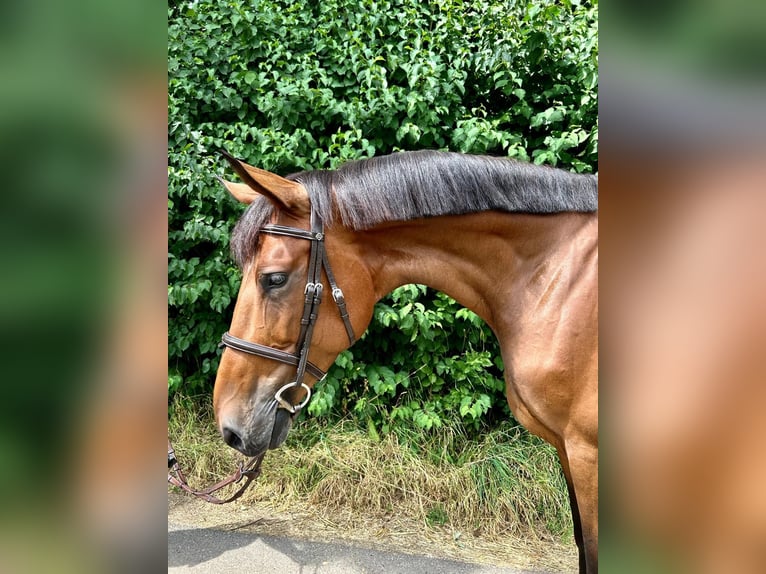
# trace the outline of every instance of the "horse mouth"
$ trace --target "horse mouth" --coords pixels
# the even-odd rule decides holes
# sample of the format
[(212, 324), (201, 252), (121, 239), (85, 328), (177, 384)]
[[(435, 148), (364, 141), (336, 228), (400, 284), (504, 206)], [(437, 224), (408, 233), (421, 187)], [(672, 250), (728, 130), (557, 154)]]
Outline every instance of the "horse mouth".
[(284, 442), (292, 426), (293, 416), (287, 411), (283, 409), (278, 409), (274, 418), (274, 424), (268, 449), (276, 449)]

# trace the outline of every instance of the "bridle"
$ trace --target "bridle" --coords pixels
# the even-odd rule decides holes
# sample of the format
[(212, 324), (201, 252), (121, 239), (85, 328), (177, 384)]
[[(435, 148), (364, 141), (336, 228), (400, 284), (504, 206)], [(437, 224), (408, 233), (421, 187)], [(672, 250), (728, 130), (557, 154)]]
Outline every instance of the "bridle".
[[(312, 208), (311, 215), (311, 231), (274, 224), (263, 225), (261, 232), (307, 240), (311, 242), (303, 315), (301, 319), (301, 329), (297, 344), (298, 353), (289, 353), (276, 348), (250, 342), (233, 336), (227, 332), (223, 334), (220, 346), (270, 359), (297, 367), (295, 380), (281, 387), (276, 393), (274, 399), (279, 407), (294, 415), (307, 405), (311, 395), (311, 388), (303, 382), (307, 372), (319, 380), (327, 374), (308, 360), (312, 337), (322, 299), (324, 287), (321, 281), (323, 269), (326, 274), (333, 298), (338, 308), (351, 345), (357, 340), (349, 318), (343, 293), (336, 283), (325, 248), (323, 224), (320, 215)], [(189, 486), (176, 458), (174, 449), (168, 440), (168, 481), (186, 491), (211, 503), (222, 504), (235, 500), (241, 496), (252, 481), (258, 477), (265, 451), (245, 464), (240, 463), (236, 471), (225, 479), (205, 489), (195, 490)], [(300, 404), (293, 405), (282, 396), (283, 392), (294, 387), (302, 387), (306, 392), (306, 396)], [(234, 494), (225, 499), (216, 498), (215, 493), (227, 486), (241, 482), (245, 481)]]
[[(312, 337), (322, 299), (324, 287), (321, 281), (323, 269), (326, 274), (332, 295), (344, 324), (351, 345), (357, 340), (349, 318), (343, 293), (336, 283), (325, 248), (322, 217), (311, 207), (311, 230), (273, 224), (264, 225), (259, 231), (266, 233), (311, 241), (307, 279), (304, 294), (304, 306), (296, 353), (289, 353), (276, 348), (250, 342), (233, 336), (228, 332), (223, 334), (220, 346), (262, 357), (297, 367), (295, 380), (282, 386), (276, 393), (274, 399), (278, 403), (278, 408), (282, 408), (294, 415), (307, 405), (311, 396), (311, 389), (304, 381), (306, 371), (320, 381), (327, 373), (308, 360)], [(298, 404), (292, 404), (282, 396), (283, 392), (294, 387), (302, 387), (306, 392), (305, 398)]]

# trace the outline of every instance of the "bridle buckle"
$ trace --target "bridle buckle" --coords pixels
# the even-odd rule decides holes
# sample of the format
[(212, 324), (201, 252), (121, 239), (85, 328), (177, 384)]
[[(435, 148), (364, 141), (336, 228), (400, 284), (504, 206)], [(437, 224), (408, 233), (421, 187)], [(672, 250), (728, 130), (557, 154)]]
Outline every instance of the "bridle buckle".
[(336, 287), (332, 289), (332, 296), (335, 303), (339, 305), (345, 303), (345, 298), (343, 293), (341, 289), (337, 287)]
[(323, 291), (324, 287), (321, 282), (314, 283), (310, 282), (305, 285), (304, 294), (307, 298), (321, 298)]

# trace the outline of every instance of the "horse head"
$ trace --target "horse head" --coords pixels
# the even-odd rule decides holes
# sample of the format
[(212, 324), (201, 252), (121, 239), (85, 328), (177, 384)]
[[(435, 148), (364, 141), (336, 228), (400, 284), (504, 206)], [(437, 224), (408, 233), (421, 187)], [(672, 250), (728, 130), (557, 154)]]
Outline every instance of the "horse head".
[[(224, 154), (244, 183), (221, 182), (239, 202), (250, 205), (232, 234), (232, 244), (240, 247), (237, 258), (242, 270), (242, 280), (229, 332), (224, 335), (222, 345), (226, 347), (217, 372), (213, 397), (215, 414), (220, 431), (226, 443), (248, 456), (254, 456), (283, 443), (295, 419), (310, 397), (311, 389), (342, 351), (354, 343), (355, 335), (364, 331), (370, 320), (375, 300), (369, 275), (361, 264), (361, 254), (355, 249), (349, 232), (337, 227), (327, 236), (320, 217), (312, 207), (308, 191), (299, 181), (285, 178), (251, 166)], [(342, 289), (354, 294), (347, 304)]]

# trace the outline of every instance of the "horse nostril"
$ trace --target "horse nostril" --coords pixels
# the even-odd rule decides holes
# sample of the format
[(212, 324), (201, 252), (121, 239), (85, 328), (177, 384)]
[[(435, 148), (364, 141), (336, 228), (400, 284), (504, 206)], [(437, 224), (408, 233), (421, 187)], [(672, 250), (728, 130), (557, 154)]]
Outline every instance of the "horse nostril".
[(223, 439), (228, 445), (237, 450), (243, 450), (244, 444), (240, 436), (234, 431), (228, 427), (224, 427), (222, 430)]

